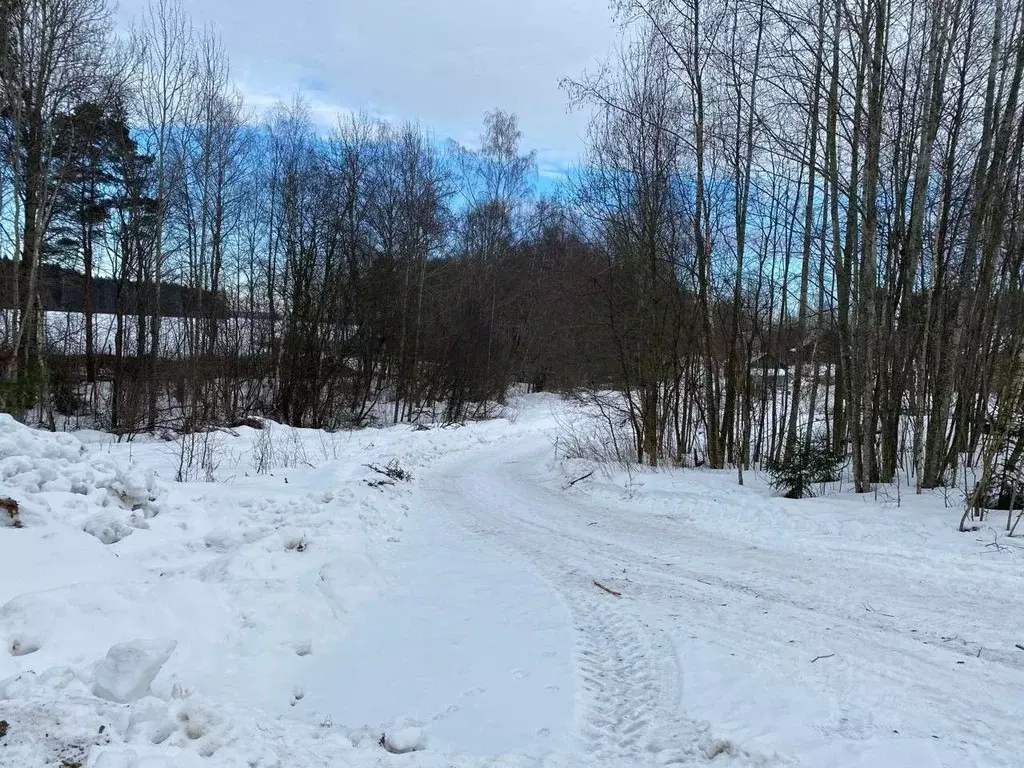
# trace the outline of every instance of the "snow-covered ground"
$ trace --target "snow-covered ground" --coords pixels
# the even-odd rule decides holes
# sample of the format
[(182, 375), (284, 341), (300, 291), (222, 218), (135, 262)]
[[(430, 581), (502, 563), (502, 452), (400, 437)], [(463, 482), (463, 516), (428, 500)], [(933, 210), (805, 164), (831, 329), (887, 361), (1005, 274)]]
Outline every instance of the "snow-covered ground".
[[(551, 396), (526, 397), (518, 418), (429, 430), (398, 427), (332, 435), (276, 427), (217, 434), (210, 482), (175, 484), (176, 443), (113, 444), (101, 434), (47, 435), (0, 417), (0, 493), (18, 501), (20, 527), (0, 527), (0, 753), (0, 766), (83, 766), (87, 768), (382, 766), (438, 767), (732, 765), (911, 768), (1024, 765), (1024, 554), (1020, 540), (996, 539), (995, 529), (957, 534), (958, 510), (945, 508), (942, 494), (858, 497), (846, 494), (804, 501), (775, 499), (756, 475), (740, 488), (732, 474), (695, 470), (597, 473), (568, 487), (591, 468), (554, 459), (553, 433), (573, 407)], [(412, 479), (387, 478), (392, 460)]]
[[(85, 316), (82, 312), (46, 311), (44, 328), (46, 343), (62, 355), (85, 354)], [(248, 350), (255, 335), (260, 340), (269, 331), (269, 321), (261, 318), (254, 319), (239, 316), (218, 321), (219, 341), (225, 350)], [(161, 355), (174, 358), (189, 349), (190, 320), (182, 317), (166, 317), (161, 319)], [(116, 346), (117, 315), (97, 312), (94, 317), (94, 348), (98, 355), (114, 355)], [(138, 348), (139, 318), (133, 314), (124, 318), (124, 355), (135, 355)], [(12, 325), (5, 312), (0, 309), (0, 328), (5, 331)], [(198, 321), (192, 318), (191, 332), (194, 338)], [(145, 329), (149, 331), (148, 316), (145, 320)]]

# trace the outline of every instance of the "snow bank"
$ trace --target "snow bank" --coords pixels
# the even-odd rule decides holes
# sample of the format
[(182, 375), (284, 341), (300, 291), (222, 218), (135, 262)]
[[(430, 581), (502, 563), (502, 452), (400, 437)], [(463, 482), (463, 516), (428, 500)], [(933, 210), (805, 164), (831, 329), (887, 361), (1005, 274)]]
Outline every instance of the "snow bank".
[[(0, 719), (8, 721), (8, 733), (0, 739), (0, 766), (80, 764), (87, 768), (188, 768), (192, 766), (359, 765), (449, 765), (449, 758), (431, 757), (424, 732), (408, 724), (334, 723), (331, 713), (314, 711), (305, 692), (327, 660), (319, 651), (349, 631), (381, 587), (380, 563), (399, 541), (418, 492), (417, 483), (384, 477), (372, 468), (395, 462), (414, 476), (437, 459), (508, 435), (512, 427), (505, 421), (415, 431), (409, 426), (335, 434), (270, 425), (268, 430), (241, 429), (217, 434), (217, 467), (207, 474), (217, 482), (173, 484), (180, 457), (175, 443), (143, 439), (127, 444), (32, 430), (0, 414), (0, 495), (16, 502), (23, 528), (0, 527)], [(484, 764), (484, 760), (458, 759), (460, 765)]]
[(154, 472), (144, 472), (110, 455), (89, 451), (75, 436), (65, 433), (50, 433), (31, 429), (17, 422), (8, 414), (0, 414), (0, 492), (32, 510), (21, 517), (26, 526), (76, 518), (75, 512), (98, 508), (140, 513), (141, 518), (156, 516), (160, 509), (160, 501), (166, 489), (158, 483)]

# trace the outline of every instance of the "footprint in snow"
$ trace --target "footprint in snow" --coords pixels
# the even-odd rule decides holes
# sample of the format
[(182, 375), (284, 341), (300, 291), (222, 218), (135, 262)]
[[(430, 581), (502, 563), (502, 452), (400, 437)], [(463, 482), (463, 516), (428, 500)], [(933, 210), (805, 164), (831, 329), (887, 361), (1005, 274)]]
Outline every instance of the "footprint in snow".
[(518, 680), (527, 678), (530, 674), (528, 671), (519, 669), (512, 672), (512, 677)]
[(459, 705), (455, 704), (451, 704), (442, 712), (434, 716), (431, 720), (431, 722), (438, 722), (460, 711)]

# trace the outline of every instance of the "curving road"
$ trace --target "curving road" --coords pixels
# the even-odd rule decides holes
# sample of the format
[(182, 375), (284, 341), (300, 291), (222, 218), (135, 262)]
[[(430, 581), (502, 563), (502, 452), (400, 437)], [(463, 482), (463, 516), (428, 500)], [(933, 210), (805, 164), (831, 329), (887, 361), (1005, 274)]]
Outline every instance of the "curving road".
[[(733, 485), (712, 473), (681, 474), (670, 515), (645, 509), (643, 491), (633, 499), (586, 491), (587, 482), (568, 491), (551, 468), (551, 443), (544, 435), (534, 434), (439, 464), (424, 480), (426, 495), (446, 517), (501, 551), (525, 560), (561, 596), (573, 621), (575, 694), (570, 765), (599, 766), (698, 764), (844, 766), (927, 768), (934, 766), (1020, 766), (1024, 703), (1024, 653), (1013, 645), (1024, 619), (1020, 558), (985, 559), (939, 548), (879, 519), (874, 529), (862, 503), (817, 501), (813, 513), (825, 516), (820, 525), (787, 519), (791, 503)], [(596, 581), (623, 595), (619, 598), (595, 586)], [(741, 525), (723, 525), (719, 519), (750, 521)]]

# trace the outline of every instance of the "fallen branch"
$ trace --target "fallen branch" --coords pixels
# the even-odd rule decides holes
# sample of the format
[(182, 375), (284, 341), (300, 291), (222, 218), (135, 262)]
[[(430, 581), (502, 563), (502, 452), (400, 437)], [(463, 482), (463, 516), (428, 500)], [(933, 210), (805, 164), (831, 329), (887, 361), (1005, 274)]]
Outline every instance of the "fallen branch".
[(573, 480), (568, 484), (567, 488), (571, 488), (577, 483), (590, 477), (594, 475), (594, 471), (593, 470)]
[(398, 480), (407, 482), (412, 480), (412, 475), (400, 466), (397, 459), (392, 459), (383, 469), (374, 464), (364, 464), (365, 467), (392, 480)]
[(613, 596), (617, 597), (621, 597), (621, 593), (610, 588), (606, 586), (595, 580), (594, 579), (593, 584), (597, 587)]
[(996, 551), (1000, 552), (1004, 551), (1005, 547), (1001, 545), (998, 541), (998, 533), (993, 530), (993, 541), (985, 545), (986, 548), (994, 547)]
[(832, 654), (822, 655), (820, 655), (812, 659), (810, 663), (814, 663), (819, 660), (834, 657), (835, 655), (833, 652)]
[(1020, 650), (1024, 651), (1024, 645), (1020, 644), (1015, 644), (1015, 647)]

